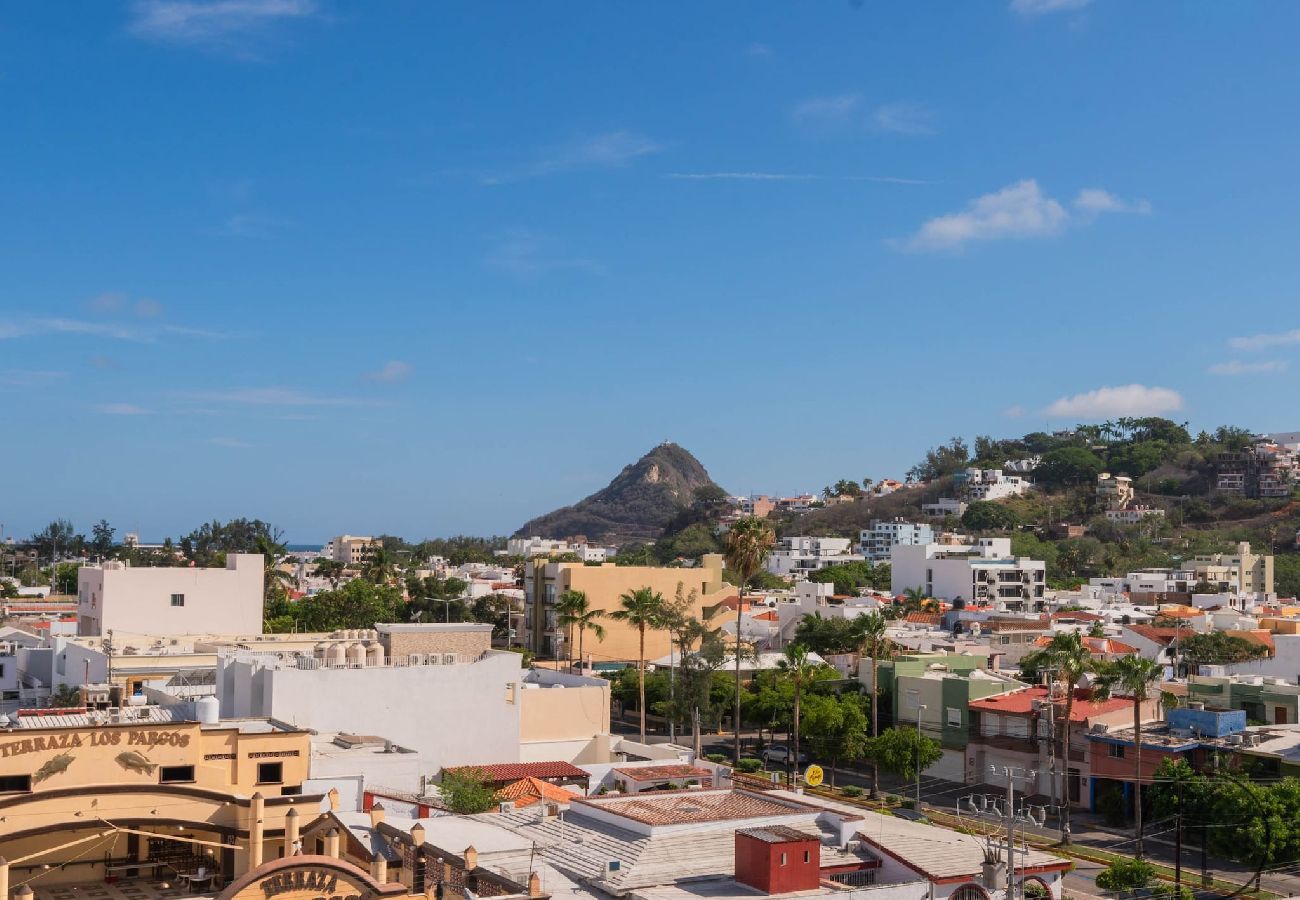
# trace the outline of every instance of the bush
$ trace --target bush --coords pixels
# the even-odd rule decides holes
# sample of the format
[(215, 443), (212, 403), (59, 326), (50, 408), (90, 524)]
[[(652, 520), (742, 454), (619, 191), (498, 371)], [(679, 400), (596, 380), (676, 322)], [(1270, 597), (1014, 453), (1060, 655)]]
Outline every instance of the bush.
[(865, 792), (863, 788), (855, 785), (844, 786), (842, 790), (843, 795), (851, 798), (855, 798), (863, 796)]
[(753, 758), (742, 758), (736, 763), (735, 768), (738, 771), (747, 774), (754, 774), (761, 770), (763, 765), (761, 760)]
[(913, 799), (906, 799), (901, 801), (901, 807), (910, 810), (914, 810), (916, 807), (916, 801)]
[(719, 764), (728, 764), (730, 761), (730, 756), (724, 754), (714, 753), (712, 754), (706, 754), (705, 759), (711, 762)]
[(1099, 794), (1097, 805), (1106, 825), (1112, 827), (1123, 827), (1127, 822), (1126, 806), (1122, 792), (1118, 787), (1112, 787)]

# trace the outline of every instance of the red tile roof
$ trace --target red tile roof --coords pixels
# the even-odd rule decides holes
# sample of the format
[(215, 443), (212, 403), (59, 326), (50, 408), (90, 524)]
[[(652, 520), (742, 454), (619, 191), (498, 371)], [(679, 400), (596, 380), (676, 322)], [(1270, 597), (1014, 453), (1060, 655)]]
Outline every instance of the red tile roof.
[[(1038, 687), (1015, 691), (970, 702), (969, 709), (1003, 714), (1026, 715), (1034, 712), (1033, 705), (1034, 701), (1043, 701), (1048, 695), (1047, 688)], [(1086, 690), (1076, 691), (1074, 705), (1071, 711), (1071, 723), (1084, 723), (1090, 716), (1132, 707), (1132, 701), (1127, 698), (1113, 698), (1102, 701), (1094, 701)]]
[(906, 621), (913, 623), (936, 625), (940, 623), (942, 619), (941, 615), (937, 613), (912, 612), (907, 615)]
[[(1088, 649), (1092, 655), (1117, 654), (1133, 654), (1138, 652), (1138, 648), (1123, 642), (1107, 637), (1096, 637), (1084, 636), (1082, 639), (1084, 647)], [(1035, 646), (1045, 647), (1051, 645), (1051, 636), (1044, 635), (1035, 640)]]
[(612, 771), (636, 781), (691, 779), (710, 778), (713, 774), (710, 770), (686, 764), (667, 764), (658, 766), (616, 768)]
[(541, 779), (560, 778), (587, 779), (590, 774), (566, 761), (546, 761), (544, 762), (496, 764), (480, 766), (468, 766), (450, 767), (443, 770), (463, 774), (474, 774), (489, 782), (513, 782), (529, 777)]
[(1065, 611), (1051, 614), (1051, 619), (1058, 620), (1091, 621), (1104, 621), (1105, 617), (1095, 614), (1082, 611)]
[(1134, 624), (1132, 625), (1124, 626), (1134, 633), (1149, 640), (1162, 645), (1168, 645), (1176, 638), (1187, 638), (1197, 633), (1189, 628), (1179, 628)]
[(507, 785), (498, 792), (497, 797), (503, 801), (513, 801), (515, 808), (523, 808), (534, 804), (542, 800), (566, 804), (579, 795), (534, 777), (527, 777)]

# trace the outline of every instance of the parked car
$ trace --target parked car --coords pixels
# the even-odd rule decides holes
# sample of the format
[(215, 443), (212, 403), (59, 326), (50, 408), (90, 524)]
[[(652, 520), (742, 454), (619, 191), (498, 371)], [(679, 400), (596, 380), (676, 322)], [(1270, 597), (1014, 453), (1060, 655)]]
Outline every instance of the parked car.
[[(792, 749), (785, 745), (773, 745), (765, 748), (761, 755), (764, 762), (769, 765), (786, 766), (791, 762), (794, 756)], [(798, 765), (807, 764), (809, 760), (807, 754), (801, 751), (799, 754)]]

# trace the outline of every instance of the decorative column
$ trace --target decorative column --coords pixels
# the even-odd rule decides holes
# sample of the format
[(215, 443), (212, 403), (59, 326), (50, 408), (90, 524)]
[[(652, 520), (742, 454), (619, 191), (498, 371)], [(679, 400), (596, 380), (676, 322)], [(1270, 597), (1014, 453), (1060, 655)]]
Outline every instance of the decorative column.
[(299, 851), (298, 844), (300, 837), (299, 815), (296, 808), (290, 808), (285, 817), (284, 824), (284, 857), (296, 855)]
[(260, 867), (263, 862), (264, 820), (264, 797), (259, 791), (251, 796), (249, 819), (249, 862), (248, 869), (252, 871)]
[(340, 858), (340, 836), (337, 828), (331, 828), (327, 833), (325, 839), (325, 854), (330, 857), (335, 858)]

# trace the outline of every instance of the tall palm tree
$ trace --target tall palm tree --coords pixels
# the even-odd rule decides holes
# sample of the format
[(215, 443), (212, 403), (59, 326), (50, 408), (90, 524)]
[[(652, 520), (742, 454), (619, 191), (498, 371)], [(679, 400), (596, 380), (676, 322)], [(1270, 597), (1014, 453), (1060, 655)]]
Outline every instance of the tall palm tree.
[(639, 694), (640, 739), (643, 744), (646, 739), (645, 665), (645, 636), (647, 629), (657, 629), (662, 625), (663, 617), (664, 597), (647, 586), (621, 595), (619, 599), (622, 607), (609, 614), (610, 619), (625, 622), (635, 627), (639, 635), (638, 677)]
[[(1062, 720), (1058, 723), (1059, 759), (1064, 774), (1068, 779), (1070, 726), (1076, 690), (1086, 674), (1094, 671), (1094, 660), (1078, 632), (1061, 632), (1054, 634), (1047, 646), (1027, 657), (1027, 661), (1036, 669), (1053, 669), (1055, 678), (1065, 690), (1065, 705)], [(1068, 845), (1071, 840), (1070, 806), (1067, 791), (1062, 787), (1059, 799), (1062, 843)], [(1057, 782), (1053, 774), (1051, 792), (1053, 799), (1057, 799)], [(1062, 786), (1066, 783), (1063, 777)]]
[(606, 634), (605, 628), (598, 620), (606, 615), (604, 609), (592, 609), (585, 591), (567, 590), (561, 594), (556, 605), (557, 623), (569, 631), (570, 664), (572, 670), (572, 632), (576, 627), (578, 634), (578, 656), (580, 668), (583, 661), (583, 638), (586, 630), (592, 630), (597, 639), (603, 641)]
[[(878, 708), (879, 704), (878, 671), (879, 656), (888, 643), (886, 636), (887, 621), (881, 613), (873, 611), (857, 617), (853, 623), (860, 650), (869, 652), (871, 659), (871, 738), (878, 737)], [(872, 766), (871, 797), (878, 795), (878, 764), (873, 755)]]
[(798, 781), (798, 767), (800, 763), (800, 723), (803, 688), (814, 680), (819, 664), (814, 661), (809, 660), (807, 647), (801, 644), (795, 643), (786, 646), (783, 657), (778, 662), (778, 669), (792, 682), (794, 689), (793, 722), (793, 754), (794, 782)]
[(734, 762), (738, 763), (741, 756), (741, 626), (745, 593), (749, 582), (763, 566), (775, 543), (776, 535), (770, 524), (756, 516), (746, 516), (733, 523), (725, 538), (725, 556), (728, 567), (737, 575), (739, 596), (737, 606), (735, 657), (734, 748)]
[(1152, 660), (1133, 654), (1107, 664), (1101, 669), (1097, 693), (1102, 699), (1114, 693), (1130, 697), (1133, 705), (1134, 737), (1134, 783), (1135, 857), (1143, 857), (1143, 830), (1141, 785), (1142, 781), (1141, 758), (1141, 704), (1150, 699), (1153, 686), (1157, 684), (1163, 676), (1163, 666)]
[(363, 571), (365, 577), (375, 585), (388, 584), (396, 569), (395, 560), (382, 543), (376, 542), (366, 550)]

